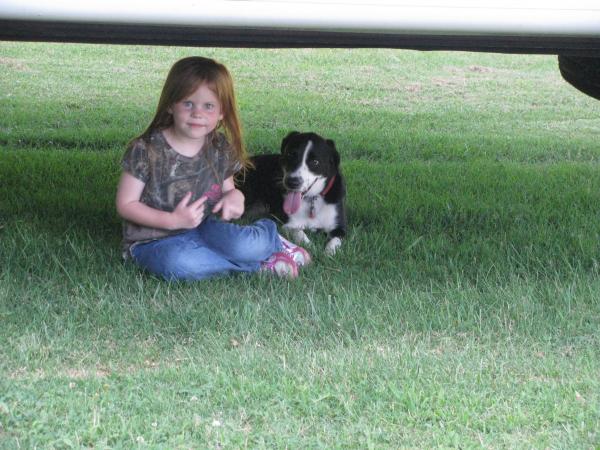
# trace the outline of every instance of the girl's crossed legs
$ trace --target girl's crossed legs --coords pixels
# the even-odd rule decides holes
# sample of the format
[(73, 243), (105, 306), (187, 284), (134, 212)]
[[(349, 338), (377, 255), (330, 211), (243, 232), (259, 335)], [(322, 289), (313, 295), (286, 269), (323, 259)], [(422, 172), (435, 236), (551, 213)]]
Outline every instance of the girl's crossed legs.
[(197, 228), (172, 236), (134, 246), (131, 251), (134, 262), (149, 272), (169, 280), (198, 280), (220, 275), (225, 275), (235, 272), (255, 272), (261, 268), (261, 263), (283, 248), (274, 222), (268, 219), (261, 219), (250, 225), (239, 225), (218, 220), (209, 216)]

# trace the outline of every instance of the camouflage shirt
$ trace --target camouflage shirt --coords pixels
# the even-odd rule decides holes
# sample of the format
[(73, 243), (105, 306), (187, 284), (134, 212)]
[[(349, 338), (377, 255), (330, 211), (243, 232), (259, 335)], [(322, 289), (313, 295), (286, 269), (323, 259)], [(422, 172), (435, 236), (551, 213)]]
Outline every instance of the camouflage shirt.
[[(187, 192), (192, 192), (191, 203), (206, 193), (208, 199), (205, 205), (205, 218), (209, 213), (222, 195), (221, 190), (224, 180), (236, 173), (241, 167), (238, 161), (230, 159), (231, 152), (225, 136), (219, 133), (196, 156), (188, 157), (180, 154), (169, 145), (161, 131), (153, 131), (147, 139), (142, 138), (135, 140), (126, 152), (122, 160), (122, 169), (146, 184), (139, 200), (150, 207), (164, 211), (173, 211)], [(123, 227), (123, 257), (128, 258), (131, 245), (153, 240), (180, 233), (186, 230), (168, 230), (148, 227), (124, 220)]]

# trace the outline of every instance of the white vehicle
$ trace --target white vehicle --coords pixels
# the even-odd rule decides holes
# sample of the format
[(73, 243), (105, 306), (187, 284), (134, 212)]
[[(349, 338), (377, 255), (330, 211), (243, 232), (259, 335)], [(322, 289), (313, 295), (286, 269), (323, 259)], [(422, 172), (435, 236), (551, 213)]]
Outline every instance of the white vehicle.
[(430, 50), (459, 50), (510, 53), (558, 54), (562, 74), (570, 82), (590, 95), (600, 98), (600, 0), (374, 0), (370, 2), (363, 0), (173, 0), (166, 2), (147, 0), (0, 0), (0, 40), (42, 41), (200, 46), (254, 47), (376, 47)]

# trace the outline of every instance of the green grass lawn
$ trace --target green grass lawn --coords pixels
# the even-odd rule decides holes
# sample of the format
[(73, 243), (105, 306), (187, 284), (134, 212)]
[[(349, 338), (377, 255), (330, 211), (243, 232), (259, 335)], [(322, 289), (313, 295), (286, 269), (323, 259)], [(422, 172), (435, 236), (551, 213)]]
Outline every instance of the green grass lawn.
[[(0, 448), (327, 448), (535, 448), (596, 449), (600, 442), (600, 102), (578, 92), (560, 78), (555, 57), (388, 50), (253, 50), (15, 43), (0, 43)], [(234, 76), (249, 152), (277, 152), (281, 138), (291, 130), (314, 131), (336, 141), (348, 187), (349, 236), (334, 259), (323, 255), (324, 236), (316, 236), (310, 250), (315, 260), (294, 282), (266, 276), (244, 276), (193, 283), (165, 283), (119, 261), (120, 222), (113, 207), (120, 160), (127, 142), (149, 124), (168, 68), (178, 59), (195, 53), (225, 62)]]

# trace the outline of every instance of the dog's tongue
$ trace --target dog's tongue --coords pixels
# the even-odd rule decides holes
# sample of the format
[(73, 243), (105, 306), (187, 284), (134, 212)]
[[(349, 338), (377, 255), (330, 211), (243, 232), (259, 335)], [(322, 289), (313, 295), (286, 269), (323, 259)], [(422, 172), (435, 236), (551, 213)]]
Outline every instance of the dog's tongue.
[(290, 192), (285, 196), (283, 206), (284, 212), (289, 215), (294, 214), (300, 207), (302, 199), (302, 195), (301, 192), (294, 191), (296, 192)]

